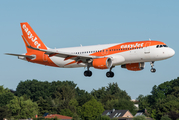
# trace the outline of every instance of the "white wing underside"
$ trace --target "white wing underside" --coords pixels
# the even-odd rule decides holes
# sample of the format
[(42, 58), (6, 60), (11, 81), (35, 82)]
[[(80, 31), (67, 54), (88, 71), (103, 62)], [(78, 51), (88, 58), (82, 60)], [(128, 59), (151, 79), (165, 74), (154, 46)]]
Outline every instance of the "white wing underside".
[(27, 47), (34, 50), (36, 50), (40, 51), (45, 52), (45, 54), (49, 55), (49, 57), (56, 56), (56, 57), (60, 57), (66, 59), (77, 60), (75, 61), (82, 60), (84, 62), (86, 62), (91, 59), (98, 58), (100, 58), (98, 56), (94, 56), (84, 55), (74, 54), (63, 52), (57, 51), (59, 50), (52, 49), (48, 49), (48, 50), (36, 48), (29, 46)]

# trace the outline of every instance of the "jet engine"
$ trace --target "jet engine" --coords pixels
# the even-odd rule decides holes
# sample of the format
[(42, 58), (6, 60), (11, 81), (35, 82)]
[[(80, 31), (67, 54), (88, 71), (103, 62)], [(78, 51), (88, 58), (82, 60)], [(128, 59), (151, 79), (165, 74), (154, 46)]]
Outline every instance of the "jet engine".
[(108, 69), (112, 66), (112, 62), (111, 58), (104, 57), (106, 58), (99, 58), (93, 59), (92, 64), (93, 67), (97, 69)]
[(137, 63), (125, 64), (121, 65), (121, 68), (127, 68), (128, 70), (135, 71), (139, 71), (144, 69), (145, 65), (145, 63), (143, 62), (139, 63)]

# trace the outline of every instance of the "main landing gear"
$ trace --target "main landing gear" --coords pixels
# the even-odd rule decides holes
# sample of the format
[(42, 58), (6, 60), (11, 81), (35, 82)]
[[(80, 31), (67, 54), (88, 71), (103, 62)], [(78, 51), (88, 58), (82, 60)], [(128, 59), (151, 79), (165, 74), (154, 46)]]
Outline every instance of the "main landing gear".
[(93, 76), (92, 75), (92, 72), (89, 70), (88, 70), (84, 72), (84, 76), (89, 77)]
[(87, 71), (84, 72), (84, 76), (89, 77), (93, 76), (92, 75), (92, 73), (89, 69), (89, 66), (87, 66)]
[(154, 61), (153, 61), (149, 63), (151, 64), (151, 69), (150, 71), (153, 73), (157, 72), (156, 71), (156, 70), (157, 69), (153, 68), (154, 64)]
[[(92, 75), (92, 73), (89, 69), (89, 66), (87, 66), (87, 70), (85, 71), (84, 72), (84, 76), (89, 77), (93, 76)], [(114, 69), (114, 67), (113, 65), (110, 69), (109, 73), (108, 71), (106, 74), (107, 77), (110, 78), (114, 77), (114, 72), (111, 71), (113, 67)]]
[(113, 67), (114, 68), (115, 67), (113, 66), (111, 67), (109, 72), (106, 73), (106, 77), (110, 78), (109, 77), (111, 78), (114, 77), (114, 72), (111, 71)]

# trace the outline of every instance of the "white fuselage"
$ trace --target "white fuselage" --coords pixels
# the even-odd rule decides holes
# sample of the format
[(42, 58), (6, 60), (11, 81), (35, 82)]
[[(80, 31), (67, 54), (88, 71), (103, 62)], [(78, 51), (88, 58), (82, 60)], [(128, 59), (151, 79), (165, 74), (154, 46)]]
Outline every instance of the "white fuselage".
[[(166, 47), (156, 48), (156, 44), (155, 46), (151, 46), (145, 47), (138, 49), (134, 49), (127, 51), (122, 52), (106, 56), (107, 53), (103, 53), (105, 57), (109, 57), (112, 58), (119, 55), (123, 57), (124, 57), (125, 61), (119, 64), (115, 64), (115, 61), (113, 61), (114, 64), (112, 65), (118, 65), (132, 63), (147, 62), (163, 60), (171, 57), (175, 54), (174, 50), (172, 48)], [(119, 43), (117, 44), (110, 44), (100, 45), (88, 46), (74, 47), (68, 48), (54, 49), (58, 52), (65, 52), (70, 53), (76, 55), (76, 54), (89, 55), (96, 52), (119, 44)], [(54, 56), (50, 58), (54, 63), (60, 67), (67, 68), (80, 67), (84, 67), (87, 65), (83, 63), (78, 64), (76, 63), (68, 65), (65, 64), (67, 64), (73, 61), (74, 60), (68, 60), (64, 61), (64, 58), (61, 58), (59, 57)]]

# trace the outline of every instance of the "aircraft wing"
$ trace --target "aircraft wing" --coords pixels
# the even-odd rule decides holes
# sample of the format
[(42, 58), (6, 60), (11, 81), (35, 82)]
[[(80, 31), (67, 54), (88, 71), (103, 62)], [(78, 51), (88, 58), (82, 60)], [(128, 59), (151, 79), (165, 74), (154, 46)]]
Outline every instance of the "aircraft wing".
[(30, 59), (33, 59), (35, 57), (33, 56), (26, 55), (20, 54), (15, 54), (9, 53), (5, 53), (6, 55), (10, 55), (20, 57), (26, 57)]
[(56, 57), (60, 57), (64, 58), (64, 60), (72, 59), (73, 60), (77, 60), (75, 61), (80, 60), (84, 61), (83, 62), (89, 59), (99, 58), (96, 56), (83, 55), (79, 54), (74, 54), (63, 52), (57, 51), (59, 50), (51, 49), (48, 50), (36, 48), (29, 46), (28, 47), (28, 48), (40, 51), (45, 52), (45, 54), (49, 55), (49, 57), (56, 56)]

